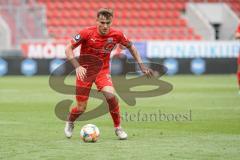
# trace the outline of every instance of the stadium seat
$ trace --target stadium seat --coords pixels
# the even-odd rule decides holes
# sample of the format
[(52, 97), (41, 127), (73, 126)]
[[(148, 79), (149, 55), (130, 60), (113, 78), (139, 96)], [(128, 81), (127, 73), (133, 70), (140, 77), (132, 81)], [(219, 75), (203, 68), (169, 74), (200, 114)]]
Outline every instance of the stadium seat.
[[(121, 29), (127, 32), (128, 36), (134, 39), (163, 39), (172, 40), (177, 39), (181, 40), (184, 39), (188, 39), (201, 40), (201, 36), (195, 33), (193, 29), (189, 27), (186, 20), (181, 17), (181, 13), (185, 8), (185, 6), (188, 0), (181, 0), (177, 1), (173, 0), (165, 1), (167, 0), (162, 0), (154, 1), (156, 0), (142, 1), (133, 1), (129, 2), (129, 0), (114, 1), (110, 1), (107, 3), (103, 1), (94, 0), (88, 1), (74, 1), (60, 0), (62, 1), (54, 0), (38, 0), (39, 3), (46, 5), (47, 9), (47, 25), (49, 29), (49, 33), (55, 34), (60, 32), (59, 28), (61, 28), (61, 32), (63, 34), (67, 34), (77, 29), (87, 27), (95, 24), (96, 11), (101, 7), (108, 7), (113, 8), (115, 12), (114, 14), (115, 18), (113, 23), (116, 27)], [(222, 0), (227, 2), (232, 8), (240, 13), (240, 5), (238, 0)], [(204, 2), (204, 0), (191, 0), (197, 2)], [(210, 0), (211, 2), (215, 2), (217, 0)], [(52, 29), (56, 26), (56, 30)], [(65, 32), (62, 32), (63, 28)]]

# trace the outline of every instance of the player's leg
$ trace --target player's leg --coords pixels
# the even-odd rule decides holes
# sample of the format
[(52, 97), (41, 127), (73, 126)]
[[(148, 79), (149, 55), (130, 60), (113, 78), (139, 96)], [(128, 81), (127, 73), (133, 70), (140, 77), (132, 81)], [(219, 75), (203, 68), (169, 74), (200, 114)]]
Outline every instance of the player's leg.
[(77, 101), (77, 105), (71, 109), (71, 111), (69, 113), (67, 121), (70, 122), (74, 123), (73, 122), (83, 113), (84, 113), (84, 112), (86, 109), (87, 104), (87, 100), (82, 100), (84, 101)]
[(113, 121), (114, 123), (115, 130), (115, 134), (122, 140), (127, 139), (128, 135), (127, 134), (122, 128), (120, 125), (121, 120), (120, 111), (119, 103), (116, 96), (115, 96), (114, 92), (114, 88), (111, 86), (106, 86), (102, 88), (101, 91), (104, 95), (107, 101), (109, 108), (110, 113)]
[(72, 111), (70, 111), (67, 119), (66, 124), (64, 129), (65, 135), (67, 138), (71, 138), (73, 133), (74, 125), (74, 121), (86, 110), (87, 102), (88, 101), (84, 101), (80, 102), (77, 102), (77, 105), (70, 110)]
[(121, 119), (120, 114), (120, 110), (118, 101), (115, 95), (114, 94), (114, 88), (111, 86), (106, 86), (102, 88), (101, 91), (105, 97), (108, 104), (109, 110), (110, 113), (113, 120), (114, 126), (116, 128), (120, 127), (120, 121)]
[(70, 138), (72, 136), (74, 127), (74, 122), (86, 109), (87, 103), (89, 96), (90, 91), (92, 84), (92, 82), (84, 82), (80, 80), (76, 80), (76, 99), (77, 105), (71, 109), (71, 110), (68, 115), (66, 124), (64, 130), (66, 137)]
[(115, 130), (116, 135), (120, 138), (118, 139), (126, 139), (127, 137), (127, 135), (123, 130), (120, 125), (121, 121), (120, 110), (119, 103), (116, 96), (115, 95), (115, 91), (113, 87), (112, 81), (109, 75), (105, 73), (101, 73), (103, 74), (99, 74), (99, 76), (97, 77), (95, 82), (98, 89), (98, 90), (102, 92), (105, 97), (108, 104), (109, 110), (114, 124)]

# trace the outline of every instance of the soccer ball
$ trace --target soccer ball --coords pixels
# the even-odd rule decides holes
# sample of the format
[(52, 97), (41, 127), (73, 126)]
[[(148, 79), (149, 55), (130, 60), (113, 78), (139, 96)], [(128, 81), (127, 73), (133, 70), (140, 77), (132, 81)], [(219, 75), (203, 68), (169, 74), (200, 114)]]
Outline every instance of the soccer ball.
[(97, 126), (92, 124), (87, 124), (83, 126), (80, 132), (80, 138), (85, 142), (96, 142), (98, 140), (100, 133), (100, 132)]

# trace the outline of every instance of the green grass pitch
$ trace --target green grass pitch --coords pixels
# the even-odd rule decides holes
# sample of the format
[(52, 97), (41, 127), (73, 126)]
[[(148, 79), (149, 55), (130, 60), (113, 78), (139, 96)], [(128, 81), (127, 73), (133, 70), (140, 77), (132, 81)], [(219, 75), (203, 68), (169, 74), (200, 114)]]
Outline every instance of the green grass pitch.
[[(75, 131), (72, 139), (65, 139), (63, 131), (65, 123), (57, 118), (54, 113), (55, 104), (63, 99), (70, 98), (74, 100), (73, 96), (59, 94), (51, 89), (48, 84), (48, 76), (32, 77), (16, 77), (10, 76), (4, 77), (0, 77), (0, 159), (19, 160), (41, 159), (44, 160), (85, 159), (89, 160), (93, 159), (114, 160), (133, 159), (144, 160), (148, 159), (183, 160), (238, 160), (240, 151), (240, 97), (237, 88), (235, 75), (216, 75), (194, 76), (180, 75), (164, 77), (163, 79), (173, 84), (174, 88), (171, 92), (163, 96), (148, 98), (139, 98), (135, 107), (128, 106), (121, 100), (121, 109), (123, 114), (136, 115), (141, 111), (141, 116), (154, 114), (159, 112), (169, 115), (181, 115), (186, 117), (179, 120), (173, 119), (165, 119), (158, 120), (142, 117), (138, 120), (136, 117), (131, 119), (124, 119), (122, 124), (129, 136), (128, 140), (122, 141), (118, 140), (113, 131), (112, 122), (108, 114), (98, 118), (85, 122), (78, 122), (75, 127)], [(83, 143), (79, 137), (79, 132), (82, 126), (87, 123), (91, 123), (95, 124), (99, 127), (101, 135), (98, 143)], [(89, 103), (89, 108), (96, 106), (99, 101), (94, 101), (92, 98)], [(70, 78), (70, 83), (75, 78)]]

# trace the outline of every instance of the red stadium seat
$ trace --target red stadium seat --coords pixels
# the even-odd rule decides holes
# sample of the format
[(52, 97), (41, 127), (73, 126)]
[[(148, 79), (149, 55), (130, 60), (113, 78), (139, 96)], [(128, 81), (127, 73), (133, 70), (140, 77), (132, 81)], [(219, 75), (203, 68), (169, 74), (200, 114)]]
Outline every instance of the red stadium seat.
[(74, 6), (71, 4), (74, 4), (70, 1), (63, 1), (62, 4), (66, 10), (70, 11), (70, 10), (74, 9)]
[[(80, 8), (83, 10), (89, 9), (89, 3), (86, 2), (88, 1), (77, 1), (78, 5), (77, 4), (78, 8), (76, 9), (80, 9)], [(82, 10), (80, 10), (80, 11), (81, 11)]]
[[(107, 3), (103, 1), (94, 0), (88, 1), (74, 1), (60, 0), (62, 1), (54, 0), (38, 0), (38, 2), (42, 4), (46, 4), (47, 8), (47, 25), (49, 28), (49, 32), (55, 34), (60, 33), (60, 28), (62, 34), (68, 34), (77, 28), (83, 28), (95, 24), (96, 11), (101, 7), (108, 7), (113, 8), (115, 12), (114, 15), (116, 17), (113, 22), (115, 26), (126, 30), (130, 37), (137, 39), (179, 39), (195, 39), (200, 40), (201, 36), (195, 34), (192, 28), (188, 27), (187, 23), (185, 19), (181, 18), (181, 11), (184, 10), (187, 0), (183, 0), (179, 1), (172, 0), (166, 1), (167, 0), (132, 1), (123, 0), (119, 1), (110, 1)], [(236, 0), (232, 0), (228, 3), (236, 9), (240, 10), (240, 4)], [(56, 26), (56, 30), (52, 29)], [(60, 37), (65, 37), (61, 35)], [(61, 30), (64, 29), (64, 32)], [(203, 1), (205, 0), (198, 0)]]

